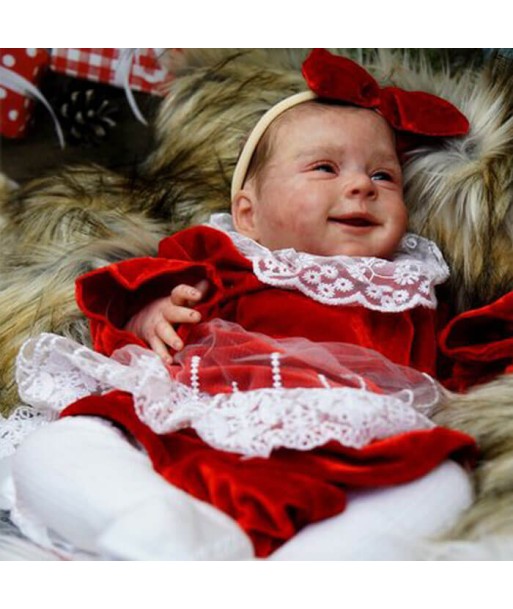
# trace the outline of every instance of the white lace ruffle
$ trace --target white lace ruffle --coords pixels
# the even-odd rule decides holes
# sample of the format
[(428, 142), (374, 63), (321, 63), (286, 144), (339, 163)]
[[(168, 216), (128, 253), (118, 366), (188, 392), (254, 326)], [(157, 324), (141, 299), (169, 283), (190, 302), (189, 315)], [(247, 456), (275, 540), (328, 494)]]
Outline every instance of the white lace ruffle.
[(22, 405), (15, 409), (13, 413), (7, 418), (0, 415), (0, 460), (13, 454), (27, 435), (56, 418), (51, 412), (41, 411), (28, 405)]
[(133, 394), (137, 416), (157, 434), (172, 432), (185, 427), (192, 427), (204, 441), (215, 448), (248, 456), (268, 456), (272, 450), (282, 447), (308, 451), (333, 439), (348, 447), (361, 448), (374, 440), (413, 430), (434, 427), (426, 415), (439, 396), (437, 386), (431, 379), (427, 379), (429, 400), (417, 407), (411, 391), (400, 391), (387, 395), (367, 391), (362, 378), (362, 388), (325, 386), (320, 378), (320, 388), (283, 389), (279, 382), (279, 372), (274, 370), (274, 387), (242, 391), (212, 395), (200, 391), (201, 367), (200, 357), (191, 364), (190, 385), (174, 380), (158, 356), (148, 350), (135, 346), (125, 347), (108, 358), (65, 338), (49, 334), (43, 334), (26, 342), (19, 353), (16, 373), (22, 400), (45, 412), (54, 413), (87, 394), (97, 394), (117, 388)]
[(385, 312), (400, 312), (419, 306), (435, 308), (437, 303), (433, 286), (444, 282), (449, 277), (449, 270), (438, 247), (432, 242), (417, 235), (407, 234), (402, 240), (400, 247), (393, 260), (365, 257), (334, 256), (330, 257), (316, 256), (289, 249), (271, 251), (252, 240), (236, 232), (230, 214), (214, 214), (210, 220), (209, 225), (228, 234), (239, 251), (252, 262), (255, 275), (265, 284), (283, 288), (296, 289), (314, 300), (329, 305), (360, 305), (370, 309)]
[(212, 401), (205, 413), (194, 422), (193, 427), (204, 441), (217, 448), (250, 456), (267, 457), (275, 449), (283, 447), (299, 450), (309, 450), (335, 440), (346, 447), (362, 448), (374, 440), (387, 438), (397, 434), (418, 429), (426, 429), (434, 426), (428, 419), (413, 408), (407, 391), (404, 395), (386, 396), (355, 388), (283, 389), (272, 388), (218, 395)]

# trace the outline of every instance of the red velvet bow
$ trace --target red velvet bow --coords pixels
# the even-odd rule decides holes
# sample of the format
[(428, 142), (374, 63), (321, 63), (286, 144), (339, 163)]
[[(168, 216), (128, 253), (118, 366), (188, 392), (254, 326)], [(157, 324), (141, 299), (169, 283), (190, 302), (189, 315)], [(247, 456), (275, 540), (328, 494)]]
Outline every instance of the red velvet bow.
[(321, 98), (346, 102), (360, 107), (378, 110), (395, 130), (420, 135), (441, 137), (464, 135), (469, 131), (469, 121), (455, 106), (442, 98), (420, 91), (408, 91), (395, 87), (380, 87), (376, 80), (364, 69), (350, 59), (334, 55), (324, 49), (314, 49), (303, 63), (302, 72), (309, 88)]

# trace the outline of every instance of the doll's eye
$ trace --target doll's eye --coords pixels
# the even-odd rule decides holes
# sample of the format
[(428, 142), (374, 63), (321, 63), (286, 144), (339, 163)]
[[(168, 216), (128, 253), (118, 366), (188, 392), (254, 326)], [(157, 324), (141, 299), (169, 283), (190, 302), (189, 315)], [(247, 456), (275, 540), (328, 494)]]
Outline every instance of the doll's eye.
[(393, 181), (393, 175), (386, 171), (378, 171), (372, 175), (372, 180), (379, 181)]
[(314, 166), (313, 169), (315, 171), (325, 172), (328, 173), (332, 173), (332, 174), (336, 173), (335, 168), (332, 164), (326, 162), (322, 162)]

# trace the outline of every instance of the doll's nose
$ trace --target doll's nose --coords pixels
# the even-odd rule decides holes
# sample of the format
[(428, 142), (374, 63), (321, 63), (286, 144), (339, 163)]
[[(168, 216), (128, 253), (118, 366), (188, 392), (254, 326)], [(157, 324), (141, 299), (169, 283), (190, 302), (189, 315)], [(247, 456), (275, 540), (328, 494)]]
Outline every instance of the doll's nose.
[(360, 173), (355, 173), (348, 176), (345, 186), (345, 196), (349, 198), (362, 199), (370, 199), (375, 197), (377, 192), (375, 183), (368, 174)]

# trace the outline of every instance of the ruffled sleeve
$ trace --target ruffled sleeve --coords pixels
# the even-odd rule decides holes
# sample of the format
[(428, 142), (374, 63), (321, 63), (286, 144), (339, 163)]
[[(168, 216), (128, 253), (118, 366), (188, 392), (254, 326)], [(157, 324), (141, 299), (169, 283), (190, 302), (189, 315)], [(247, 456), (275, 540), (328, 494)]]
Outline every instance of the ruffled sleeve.
[(510, 292), (489, 305), (460, 314), (449, 323), (440, 335), (440, 345), (442, 353), (449, 359), (450, 369), (443, 383), (452, 390), (464, 391), (474, 384), (488, 382), (500, 374), (513, 373), (513, 292)]
[(78, 305), (89, 319), (94, 349), (109, 356), (115, 349), (131, 344), (146, 346), (144, 342), (131, 333), (123, 329), (130, 318), (148, 303), (169, 294), (176, 285), (183, 283), (193, 285), (202, 279), (209, 280), (209, 290), (198, 309), (202, 312), (209, 311), (212, 315), (223, 289), (223, 285), (215, 261), (220, 252), (231, 246), (227, 237), (218, 231), (205, 227), (198, 227), (183, 231), (165, 239), (160, 244), (157, 256), (132, 259), (106, 266), (83, 275), (76, 281), (76, 297)]

